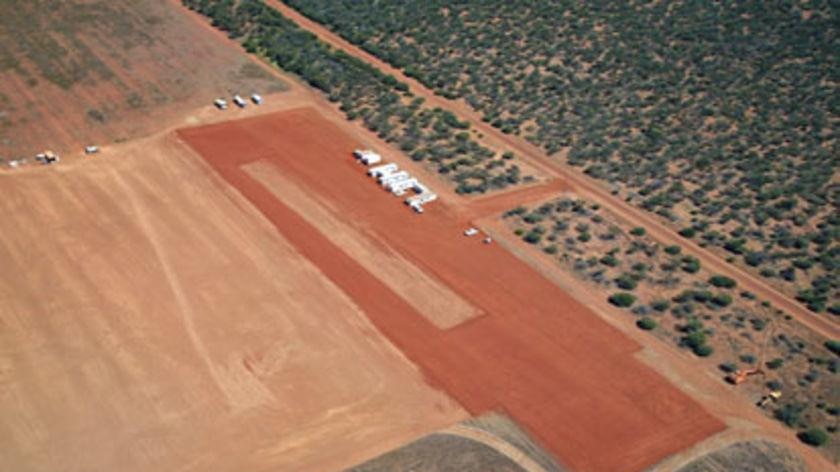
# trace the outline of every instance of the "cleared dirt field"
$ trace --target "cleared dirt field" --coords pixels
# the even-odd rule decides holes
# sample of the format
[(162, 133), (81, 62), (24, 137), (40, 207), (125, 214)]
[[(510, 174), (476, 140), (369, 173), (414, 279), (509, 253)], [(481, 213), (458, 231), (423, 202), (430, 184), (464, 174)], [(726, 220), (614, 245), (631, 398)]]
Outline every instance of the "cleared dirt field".
[(312, 264), (304, 258), (255, 209), (177, 140), (155, 138), (127, 146), (122, 152), (76, 163), (0, 176), (0, 211), (4, 222), (0, 256), (0, 470), (17, 471), (242, 471), (296, 471), (335, 470), (350, 466), (465, 418), (467, 414), (444, 394), (429, 387), (418, 370), (375, 329), (358, 307)]
[[(423, 216), (414, 215), (396, 199), (381, 192), (349, 156), (357, 142), (312, 109), (301, 109), (243, 120), (183, 130), (178, 133), (250, 201), (307, 257), (362, 308), (372, 322), (421, 368), (429, 383), (446, 391), (473, 415), (502, 409), (573, 470), (640, 470), (724, 428), (723, 424), (633, 356), (640, 347), (502, 248), (460, 235), (468, 222), (444, 201), (434, 202)], [(412, 262), (432, 274), (486, 314), (449, 330), (441, 331), (241, 168), (260, 160), (274, 164), (301, 186), (329, 201), (346, 221), (366, 221), (371, 231)]]
[(11, 159), (50, 149), (60, 152), (78, 152), (87, 144), (106, 144), (152, 133), (176, 121), (187, 110), (210, 103), (214, 97), (238, 92), (244, 94), (285, 89), (284, 83), (241, 52), (240, 48), (173, 1), (165, 0), (11, 0), (0, 2), (0, 157)]

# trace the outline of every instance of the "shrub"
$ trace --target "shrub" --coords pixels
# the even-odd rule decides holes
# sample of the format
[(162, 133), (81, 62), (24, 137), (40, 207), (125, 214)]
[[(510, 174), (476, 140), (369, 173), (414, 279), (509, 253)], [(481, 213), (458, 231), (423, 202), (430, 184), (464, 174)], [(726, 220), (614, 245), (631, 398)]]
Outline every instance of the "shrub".
[(619, 292), (612, 295), (608, 298), (609, 303), (622, 308), (629, 307), (633, 305), (636, 301), (636, 297), (630, 293), (624, 292)]
[(655, 329), (658, 323), (653, 319), (648, 317), (640, 318), (636, 323), (637, 327), (643, 330), (649, 331)]
[(531, 231), (529, 232), (523, 237), (524, 241), (528, 242), (530, 244), (536, 244), (541, 240), (542, 234), (536, 231)]
[(558, 251), (558, 249), (556, 245), (551, 245), (549, 246), (548, 246), (543, 249), (545, 253), (552, 255), (556, 254)]
[(697, 357), (707, 357), (711, 355), (714, 351), (712, 347), (706, 344), (704, 344), (691, 349)]
[(798, 425), (800, 421), (800, 416), (805, 409), (805, 405), (799, 404), (788, 403), (777, 409), (774, 413), (775, 418), (789, 427), (794, 427)]
[(646, 234), (646, 230), (642, 227), (634, 227), (634, 228), (630, 230), (630, 234), (634, 236), (638, 236), (640, 237), (645, 235)]
[(840, 356), (840, 340), (829, 340), (824, 343), (825, 347), (829, 350), (836, 355)]
[(766, 363), (767, 368), (773, 370), (780, 368), (783, 365), (784, 361), (782, 358), (774, 358)]
[(737, 370), (737, 366), (735, 363), (731, 362), (727, 362), (719, 365), (718, 368), (722, 371), (726, 373), (732, 373), (736, 371)]
[(637, 286), (637, 282), (634, 277), (628, 274), (623, 274), (615, 279), (616, 285), (620, 288), (624, 290), (634, 290)]
[(711, 303), (719, 307), (726, 307), (732, 303), (732, 297), (727, 294), (716, 294), (711, 298)]
[(815, 447), (819, 447), (825, 444), (829, 439), (829, 435), (823, 430), (819, 428), (812, 428), (805, 431), (798, 433), (797, 437), (804, 443)]
[(695, 257), (691, 256), (687, 256), (682, 258), (682, 269), (686, 272), (691, 273), (695, 273), (699, 271), (701, 267), (700, 261)]
[(709, 278), (709, 283), (714, 286), (720, 288), (734, 288), (737, 284), (735, 280), (731, 278), (721, 275), (716, 275)]
[(611, 254), (607, 254), (600, 259), (600, 262), (604, 265), (611, 267), (615, 267), (617, 266), (619, 262), (617, 258), (616, 258)]
[(670, 307), (670, 303), (668, 300), (662, 299), (656, 299), (651, 303), (651, 307), (655, 310), (660, 312), (664, 312), (665, 311)]
[(693, 238), (696, 234), (696, 230), (692, 227), (686, 227), (679, 231), (678, 234), (686, 238)]
[(672, 255), (676, 255), (680, 253), (681, 251), (681, 247), (677, 245), (669, 245), (664, 248), (664, 250), (667, 254)]

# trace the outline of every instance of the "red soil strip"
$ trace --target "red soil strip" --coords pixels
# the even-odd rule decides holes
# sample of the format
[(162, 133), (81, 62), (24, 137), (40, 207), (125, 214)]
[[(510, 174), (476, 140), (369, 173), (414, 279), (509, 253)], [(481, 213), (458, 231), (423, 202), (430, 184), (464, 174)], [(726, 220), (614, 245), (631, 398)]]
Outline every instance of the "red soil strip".
[[(500, 246), (482, 244), (478, 239), (461, 236), (466, 223), (457, 210), (440, 201), (429, 205), (424, 216), (415, 215), (395, 198), (383, 193), (349, 157), (357, 142), (310, 108), (178, 131), (180, 137), (201, 154), (221, 175), (247, 197), (302, 254), (314, 262), (332, 281), (349, 294), (384, 334), (421, 368), (429, 383), (447, 392), (473, 414), (503, 409), (573, 470), (624, 471), (640, 470), (721, 430), (725, 425), (633, 356), (640, 347)], [(261, 159), (269, 160), (304, 187), (333, 202), (348, 221), (362, 221), (407, 258), (429, 271), (487, 314), (445, 332), (438, 329), (320, 233), (240, 169), (241, 165)]]

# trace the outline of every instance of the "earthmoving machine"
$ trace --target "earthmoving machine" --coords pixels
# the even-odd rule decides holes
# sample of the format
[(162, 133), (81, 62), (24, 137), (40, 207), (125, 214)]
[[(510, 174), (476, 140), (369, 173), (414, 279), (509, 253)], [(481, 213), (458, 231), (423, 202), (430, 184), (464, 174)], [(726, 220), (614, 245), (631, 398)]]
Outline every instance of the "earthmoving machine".
[(754, 367), (749, 369), (741, 369), (726, 376), (726, 381), (734, 385), (738, 385), (746, 381), (748, 377), (755, 375), (764, 375), (763, 364), (766, 351), (769, 343), (775, 331), (775, 322), (771, 320), (771, 326), (765, 339), (758, 359)]

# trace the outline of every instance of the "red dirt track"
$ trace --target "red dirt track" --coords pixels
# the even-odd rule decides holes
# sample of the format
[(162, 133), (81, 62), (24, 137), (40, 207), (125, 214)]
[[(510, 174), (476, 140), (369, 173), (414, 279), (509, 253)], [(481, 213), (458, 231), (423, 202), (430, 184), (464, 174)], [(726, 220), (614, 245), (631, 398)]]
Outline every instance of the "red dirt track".
[[(569, 467), (575, 470), (622, 471), (640, 470), (724, 428), (723, 424), (660, 376), (633, 357), (640, 347), (503, 248), (460, 235), (467, 223), (462, 214), (442, 200), (429, 205), (425, 214), (419, 217), (372, 182), (349, 154), (358, 143), (314, 110), (307, 108), (178, 131), (179, 135), (263, 213), (294, 246), (358, 304), (376, 326), (422, 370), (430, 384), (447, 392), (473, 415), (492, 410), (505, 410)], [(446, 331), (437, 328), (242, 170), (239, 166), (259, 160), (269, 162), (307, 189), (331, 201), (347, 221), (367, 227), (410, 260), (446, 284), (487, 314)]]

